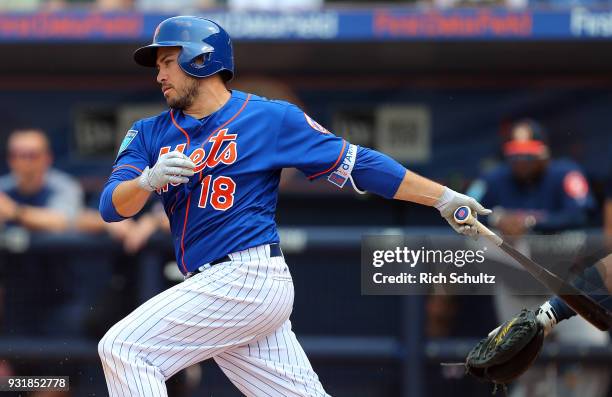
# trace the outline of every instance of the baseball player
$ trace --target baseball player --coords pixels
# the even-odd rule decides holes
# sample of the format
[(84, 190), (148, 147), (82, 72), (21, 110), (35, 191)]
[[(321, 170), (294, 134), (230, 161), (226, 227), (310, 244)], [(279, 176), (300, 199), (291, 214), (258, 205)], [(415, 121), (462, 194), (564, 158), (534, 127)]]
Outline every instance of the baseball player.
[(389, 157), (367, 148), (355, 146), (331, 133), (294, 105), (226, 88), (226, 84), (234, 75), (234, 66), (230, 37), (217, 23), (198, 17), (180, 16), (166, 19), (156, 29), (152, 44), (137, 50), (133, 56), (138, 64), (158, 68), (157, 80), (170, 109), (156, 116), (137, 121), (127, 133), (100, 201), (100, 212), (107, 222), (121, 221), (139, 212), (152, 192), (160, 196), (170, 222), (177, 262), (185, 281), (153, 297), (111, 328), (99, 343), (99, 351), (110, 396), (166, 396), (165, 380), (184, 368), (212, 357), (238, 389), (248, 396), (328, 396), (291, 329), (290, 317), (294, 295), (292, 279), (281, 252), (274, 218), (280, 172), (285, 167), (296, 167), (310, 179), (324, 178), (341, 188), (349, 181), (357, 189), (393, 198), (436, 207), (458, 233), (473, 236), (478, 232), (473, 225), (458, 225), (452, 220), (453, 209), (465, 204), (482, 216), (491, 213), (473, 199), (408, 171)]
[[(586, 225), (589, 208), (594, 204), (589, 185), (579, 166), (570, 160), (562, 159), (552, 159), (546, 132), (542, 125), (533, 120), (525, 119), (513, 124), (508, 138), (503, 145), (504, 163), (484, 175), (471, 186), (467, 193), (486, 205), (495, 208), (494, 216), (488, 218), (489, 224), (499, 230), (518, 249), (529, 256), (530, 246), (524, 236), (557, 233)], [(605, 396), (610, 374), (602, 369), (576, 365), (562, 367), (556, 375), (543, 366), (537, 365), (519, 381), (511, 393), (512, 397), (550, 395), (547, 386), (551, 381), (559, 385), (559, 393), (575, 396)], [(493, 300), (499, 319), (508, 319), (523, 308), (534, 307), (540, 303), (543, 297), (518, 293), (515, 286), (505, 282), (499, 283)], [(575, 317), (555, 328), (555, 337), (564, 343), (606, 345), (609, 339), (608, 334), (600, 332), (585, 320), (579, 317)], [(564, 317), (566, 310), (562, 301), (555, 299), (551, 303), (556, 307), (556, 315)], [(497, 261), (516, 266), (508, 257), (500, 256)], [(570, 384), (561, 380), (573, 375), (579, 380)], [(551, 307), (545, 304), (543, 311), (549, 314)]]
[[(612, 253), (605, 257), (583, 271), (572, 284), (608, 311), (612, 311), (612, 299), (610, 295), (612, 291)], [(539, 307), (535, 311), (537, 320), (542, 326), (545, 336), (549, 335), (553, 328), (559, 323), (573, 317), (577, 314), (563, 299), (558, 296), (553, 296)], [(492, 333), (498, 329), (496, 328)]]
[[(480, 380), (494, 383), (493, 395), (500, 385), (507, 395), (507, 385), (523, 375), (534, 363), (544, 343), (544, 339), (557, 323), (568, 319), (577, 314), (565, 302), (556, 295), (535, 311), (525, 309), (495, 329), (473, 347), (467, 355), (465, 363), (455, 363), (465, 367), (467, 373)], [(612, 254), (586, 269), (572, 284), (600, 305), (601, 312), (597, 310), (600, 315), (596, 316), (588, 311), (594, 310), (587, 306), (576, 306), (581, 314), (596, 320), (597, 328), (601, 330), (608, 329), (612, 316), (610, 312), (612, 305), (610, 294), (612, 290)], [(569, 382), (565, 379), (561, 382), (547, 385), (546, 389), (530, 388), (524, 391), (517, 389), (513, 390), (512, 395), (518, 390), (521, 395), (534, 396), (538, 395), (547, 396), (565, 396), (569, 394), (561, 388), (563, 383)], [(606, 393), (609, 377), (603, 382), (593, 382), (586, 387), (582, 387), (582, 396), (592, 396)], [(576, 383), (581, 380), (574, 377), (570, 383)]]

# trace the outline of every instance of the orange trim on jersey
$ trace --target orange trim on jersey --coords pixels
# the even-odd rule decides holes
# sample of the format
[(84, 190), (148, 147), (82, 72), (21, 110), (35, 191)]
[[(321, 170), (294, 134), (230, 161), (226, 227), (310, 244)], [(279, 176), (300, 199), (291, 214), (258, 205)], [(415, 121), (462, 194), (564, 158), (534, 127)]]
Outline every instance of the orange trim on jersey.
[[(248, 94), (243, 105), (241, 107), (234, 115), (220, 126), (210, 133), (206, 140), (204, 140), (201, 146), (203, 148), (206, 143), (209, 142), (210, 139), (213, 135), (226, 126), (238, 116), (245, 108), (249, 101), (251, 97), (251, 94)], [(203, 171), (204, 170), (200, 171), (200, 182), (203, 178)]]
[(172, 122), (176, 128), (180, 130), (185, 136), (187, 141), (187, 148), (189, 148), (190, 144), (190, 138), (188, 134), (176, 121), (173, 114), (173, 110), (171, 110), (170, 113)]
[(184, 260), (185, 249), (184, 251), (184, 240), (189, 211), (191, 196), (192, 195), (188, 195), (188, 199), (187, 199), (185, 215), (184, 222), (181, 239), (181, 264), (185, 273), (189, 272), (188, 271)]
[(309, 179), (313, 179), (321, 175), (323, 175), (333, 170), (337, 166), (341, 159), (344, 152), (344, 150), (346, 146), (346, 142), (347, 141), (343, 140), (343, 145), (340, 154), (335, 162), (331, 167), (326, 170), (313, 175), (306, 177)]
[[(187, 199), (185, 216), (184, 221), (181, 239), (181, 266), (186, 274), (188, 270), (184, 261), (184, 239), (185, 235), (190, 203), (191, 199), (191, 194), (189, 194)], [(241, 107), (234, 115), (220, 126), (214, 130), (202, 144), (201, 146), (202, 148), (207, 141), (217, 132), (223, 128), (236, 118), (244, 109), (250, 100), (251, 94), (248, 94), (243, 105)], [(187, 133), (177, 124), (171, 111), (170, 113), (175, 126), (184, 133), (187, 139), (187, 146), (189, 146), (190, 141)], [(203, 172), (200, 171), (200, 182), (202, 179)]]
[(114, 168), (113, 169), (111, 173), (112, 173), (122, 168), (127, 168), (125, 167), (131, 168), (137, 171), (142, 174), (143, 171), (140, 169), (132, 165), (128, 164), (123, 164), (125, 165), (121, 165)]
[(214, 134), (223, 128), (237, 117), (244, 109), (250, 100), (251, 94), (248, 94), (243, 105), (241, 107), (234, 115), (220, 126), (218, 127), (212, 132), (211, 133), (206, 140), (204, 140), (201, 146), (202, 147), (205, 145)]

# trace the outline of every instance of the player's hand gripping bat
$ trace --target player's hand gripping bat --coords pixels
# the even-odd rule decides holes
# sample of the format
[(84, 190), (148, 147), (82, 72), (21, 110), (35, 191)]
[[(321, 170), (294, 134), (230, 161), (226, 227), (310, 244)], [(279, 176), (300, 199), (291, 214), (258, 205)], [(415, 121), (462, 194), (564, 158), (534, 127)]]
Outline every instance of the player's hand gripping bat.
[(475, 224), (478, 230), (478, 234), (483, 236), (491, 241), (520, 264), (526, 270), (541, 283), (565, 301), (575, 312), (579, 314), (600, 330), (605, 331), (612, 327), (612, 314), (594, 301), (583, 292), (535, 262), (518, 251), (489, 229), (472, 216), (470, 208), (465, 206), (461, 206), (456, 209), (454, 213), (454, 220), (460, 224), (466, 223), (471, 224)]

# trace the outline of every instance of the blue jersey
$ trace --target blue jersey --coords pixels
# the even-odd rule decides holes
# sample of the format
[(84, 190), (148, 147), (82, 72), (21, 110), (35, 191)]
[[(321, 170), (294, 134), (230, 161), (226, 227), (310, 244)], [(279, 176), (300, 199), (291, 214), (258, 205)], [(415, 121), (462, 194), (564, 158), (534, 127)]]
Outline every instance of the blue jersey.
[(187, 184), (169, 185), (158, 191), (170, 221), (178, 265), (183, 273), (194, 270), (202, 265), (232, 252), (260, 245), (279, 241), (274, 219), (277, 200), (277, 193), (281, 169), (287, 167), (299, 168), (309, 179), (324, 177), (341, 187), (354, 168), (357, 148), (326, 130), (297, 107), (287, 102), (271, 100), (234, 90), (229, 101), (216, 112), (200, 120), (196, 119), (176, 110), (166, 111), (157, 116), (136, 122), (128, 132), (115, 163), (108, 183), (135, 179), (146, 166), (152, 167), (162, 153), (178, 150), (189, 156), (196, 165), (196, 173)]
[(503, 164), (473, 183), (467, 193), (479, 201), (487, 208), (500, 207), (509, 210), (520, 211), (532, 214), (537, 218), (536, 230), (547, 232), (561, 231), (568, 228), (584, 226), (587, 219), (587, 211), (592, 208), (594, 201), (590, 193), (587, 181), (579, 167), (575, 163), (565, 160), (552, 160), (538, 182), (529, 185), (521, 184), (516, 181), (508, 164)]

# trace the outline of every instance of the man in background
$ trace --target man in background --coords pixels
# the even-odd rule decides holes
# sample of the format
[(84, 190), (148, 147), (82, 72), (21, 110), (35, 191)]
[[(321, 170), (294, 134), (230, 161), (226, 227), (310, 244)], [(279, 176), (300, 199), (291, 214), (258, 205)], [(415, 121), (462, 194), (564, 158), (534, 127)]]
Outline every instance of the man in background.
[(53, 159), (47, 138), (43, 131), (36, 129), (14, 130), (9, 137), (7, 158), (10, 170), (10, 174), (0, 177), (0, 224), (12, 224), (21, 226), (31, 231), (60, 232), (68, 229), (82, 210), (83, 204), (83, 192), (78, 182), (68, 175), (51, 167)]
[[(528, 236), (554, 234), (586, 226), (589, 210), (594, 204), (587, 181), (578, 165), (568, 160), (552, 160), (544, 130), (540, 124), (531, 120), (522, 120), (513, 125), (503, 147), (505, 163), (485, 174), (470, 187), (468, 194), (494, 210), (488, 220), (489, 224), (501, 233), (503, 237), (526, 255), (532, 255)], [(512, 397), (525, 396), (567, 396), (594, 397), (606, 395), (610, 374), (604, 369), (587, 368), (579, 364), (560, 368), (556, 376), (547, 377), (542, 369), (535, 367), (522, 377), (512, 392)], [(529, 290), (525, 287), (530, 281), (530, 277), (524, 270), (517, 267), (513, 272), (515, 277), (508, 278), (494, 298), (498, 319), (509, 319), (523, 308), (538, 308), (542, 300), (542, 296), (526, 295)], [(562, 343), (602, 345), (607, 344), (609, 335), (600, 332), (584, 320), (577, 316), (559, 325), (554, 336)], [(515, 266), (511, 259), (500, 257), (499, 261)], [(521, 284), (513, 286), (508, 282), (515, 279)], [(557, 388), (552, 394), (551, 387)]]
[[(7, 159), (10, 173), (0, 177), (0, 229), (7, 235), (19, 229), (37, 233), (55, 233), (67, 231), (73, 226), (83, 207), (83, 192), (77, 181), (67, 174), (52, 168), (53, 158), (48, 138), (41, 129), (17, 129), (9, 135), (7, 145)], [(10, 337), (39, 336), (66, 337), (70, 335), (78, 335), (81, 331), (81, 319), (74, 315), (83, 304), (75, 290), (76, 275), (70, 255), (57, 254), (51, 255), (45, 252), (29, 251), (22, 254), (5, 253), (0, 269), (3, 299), (2, 335)], [(10, 364), (15, 375), (44, 375), (49, 373), (49, 368), (36, 364), (32, 365), (15, 360)], [(50, 392), (39, 392), (36, 397), (55, 396)]]

